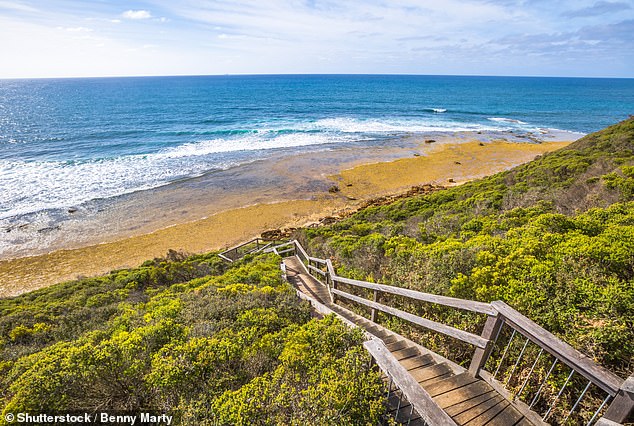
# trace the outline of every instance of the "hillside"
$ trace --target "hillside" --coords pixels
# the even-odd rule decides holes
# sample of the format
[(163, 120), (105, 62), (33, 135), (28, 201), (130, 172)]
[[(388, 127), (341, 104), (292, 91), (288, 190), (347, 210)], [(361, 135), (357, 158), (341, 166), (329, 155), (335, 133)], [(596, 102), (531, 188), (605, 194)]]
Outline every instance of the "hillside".
[[(627, 376), (634, 366), (634, 203), (634, 120), (629, 119), (577, 141), (565, 148), (508, 171), (432, 194), (407, 198), (386, 206), (371, 207), (333, 225), (303, 231), (301, 238), (310, 251), (321, 257), (330, 257), (338, 268), (338, 273), (354, 278), (367, 279), (428, 292), (484, 301), (503, 300), (603, 364)], [(419, 338), (429, 338), (428, 345), (440, 351), (460, 351), (450, 342), (416, 331)], [(476, 330), (473, 318), (455, 318), (457, 325)], [(448, 314), (441, 312), (421, 312), (429, 316)]]
[(151, 261), (136, 269), (117, 271), (103, 277), (57, 285), (10, 299), (0, 300), (0, 391), (4, 410), (0, 422), (5, 425), (5, 413), (125, 412), (134, 413), (145, 411), (175, 415), (172, 424), (322, 424), (348, 423), (375, 424), (383, 413), (382, 384), (377, 373), (370, 369), (369, 357), (363, 350), (361, 333), (349, 329), (333, 317), (320, 320), (312, 319), (308, 305), (299, 302), (289, 284), (281, 280), (278, 256), (267, 255), (226, 266), (215, 253), (187, 258), (171, 253), (170, 258)]
[[(384, 412), (383, 385), (361, 345), (362, 336), (332, 317), (313, 319), (308, 305), (298, 301), (291, 286), (280, 278), (279, 256), (264, 255), (227, 265), (214, 253), (188, 257), (171, 251), (166, 258), (148, 261), (138, 268), (116, 271), (104, 276), (65, 283), (0, 301), (0, 391), (4, 412), (77, 411), (153, 411), (174, 413), (183, 424), (376, 424)], [(563, 149), (512, 170), (454, 188), (400, 199), (392, 204), (367, 208), (333, 225), (301, 230), (298, 236), (313, 255), (332, 258), (338, 274), (469, 299), (488, 301), (501, 299), (623, 377), (631, 373), (634, 363), (634, 122), (630, 119), (584, 138)], [(471, 357), (472, 350), (381, 315), (379, 321), (458, 361)], [(415, 312), (473, 332), (481, 328), (481, 317), (412, 305)]]

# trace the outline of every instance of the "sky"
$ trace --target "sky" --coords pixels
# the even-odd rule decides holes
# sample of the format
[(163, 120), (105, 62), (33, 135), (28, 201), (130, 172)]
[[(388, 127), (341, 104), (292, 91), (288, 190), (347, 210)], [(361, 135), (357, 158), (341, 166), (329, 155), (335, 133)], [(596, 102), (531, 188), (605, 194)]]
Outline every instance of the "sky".
[(157, 0), (135, 1), (105, 0), (0, 0), (0, 78), (238, 74), (400, 74), (619, 77), (634, 78), (634, 0), (297, 0)]

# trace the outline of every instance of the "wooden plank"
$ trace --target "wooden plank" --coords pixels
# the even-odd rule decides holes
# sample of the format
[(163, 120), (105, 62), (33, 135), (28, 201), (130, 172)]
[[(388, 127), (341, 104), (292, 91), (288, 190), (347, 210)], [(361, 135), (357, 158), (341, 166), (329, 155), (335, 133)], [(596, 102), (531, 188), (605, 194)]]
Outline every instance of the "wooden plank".
[(513, 400), (515, 407), (535, 425), (546, 425), (547, 423), (543, 422), (540, 415), (531, 410), (528, 405), (519, 399), (515, 399), (513, 394), (509, 390), (505, 388), (503, 384), (492, 378), (492, 374), (484, 370), (480, 370), (480, 378), (481, 378), (498, 393), (508, 400)]
[(482, 415), (497, 405), (505, 401), (509, 402), (499, 395), (495, 395), (494, 397), (487, 400), (479, 404), (472, 407), (472, 408), (452, 417), (456, 423), (461, 424), (465, 424), (473, 420)]
[(461, 299), (421, 292), (404, 288), (380, 284), (373, 283), (336, 276), (331, 277), (335, 281), (351, 285), (407, 297), (412, 299), (437, 304), (494, 316), (496, 315), (496, 311), (487, 303)]
[(327, 259), (326, 262), (327, 269), (329, 274), (331, 278), (336, 276), (336, 274), (334, 270), (334, 268), (330, 259)]
[(510, 403), (506, 408), (491, 420), (487, 425), (490, 426), (509, 426), (514, 425), (520, 420), (525, 417)]
[(513, 426), (536, 426), (530, 420), (525, 417), (524, 417)]
[(308, 259), (309, 260), (319, 264), (326, 265), (326, 260), (318, 258), (312, 257), (309, 256)]
[(444, 409), (449, 415), (453, 417), (474, 407), (494, 397), (500, 395), (492, 389), (491, 391), (455, 404), (448, 407), (444, 407)]
[(454, 374), (453, 372), (449, 372), (444, 374), (440, 376), (435, 377), (419, 382), (419, 383), (422, 387), (426, 388), (431, 385), (432, 385), (449, 378), (453, 376)]
[(468, 421), (464, 422), (460, 420), (462, 416), (468, 417), (467, 413), (470, 413), (471, 411), (475, 411), (477, 407), (472, 410), (470, 410), (455, 417), (455, 421), (459, 424), (463, 424), (471, 426), (484, 426), (509, 405), (509, 402), (500, 396), (500, 400), (498, 400), (496, 404), (491, 403), (495, 400), (493, 399), (480, 405), (483, 406), (492, 404), (490, 407), (481, 413), (476, 417)]
[(439, 376), (443, 376), (447, 374), (453, 373), (449, 367), (445, 364), (434, 364), (417, 369), (409, 370), (409, 374), (419, 383), (428, 380), (432, 379)]
[(430, 355), (426, 354), (406, 359), (401, 361), (401, 363), (408, 371), (414, 369), (429, 365), (434, 363), (433, 359)]
[(489, 392), (493, 391), (493, 387), (482, 381), (478, 381), (457, 390), (443, 394), (435, 398), (435, 401), (443, 408), (452, 406), (453, 405)]
[(477, 377), (481, 369), (486, 363), (494, 347), (493, 341), (498, 334), (503, 324), (502, 316), (489, 316), (486, 321), (482, 332), (481, 337), (487, 340), (489, 344), (484, 348), (476, 348), (469, 367), (469, 372), (473, 375)]
[(389, 372), (395, 384), (403, 393), (426, 423), (432, 425), (444, 426), (455, 425), (455, 422), (436, 404), (425, 390), (420, 387), (404, 368), (392, 355), (379, 339), (373, 339), (368, 341), (364, 342), (364, 347), (368, 350), (375, 360), (378, 366), (385, 372)]
[(385, 340), (384, 339), (384, 343), (390, 352), (392, 352), (407, 348), (407, 347), (411, 347), (409, 343), (405, 340), (396, 340), (398, 341), (392, 343), (386, 344)]
[(425, 385), (426, 391), (433, 397), (437, 396), (444, 393), (457, 389), (461, 388), (478, 380), (469, 373), (463, 373), (458, 375), (454, 375), (444, 380), (438, 382), (432, 385)]
[(417, 348), (413, 347), (409, 347), (404, 349), (392, 352), (393, 357), (398, 360), (409, 358), (411, 357), (420, 355), (420, 353)]
[(399, 339), (403, 339), (402, 337), (396, 334), (392, 334), (382, 339), (384, 343), (384, 344), (388, 345), (395, 342), (401, 340)]
[(295, 240), (293, 241), (296, 248), (297, 254), (302, 256), (301, 257), (305, 260), (303, 261), (308, 261), (309, 257), (305, 250), (297, 240)]
[(423, 327), (449, 336), (459, 340), (473, 345), (480, 348), (485, 348), (488, 342), (480, 336), (449, 326), (430, 320), (426, 319), (404, 311), (381, 304), (373, 302), (337, 289), (332, 289), (332, 293), (339, 296), (369, 307), (373, 308), (400, 318)]
[(280, 251), (276, 249), (275, 248), (275, 252), (279, 255), (285, 254), (286, 253), (293, 252), (294, 250), (294, 248), (291, 248), (287, 249)]
[(601, 388), (612, 396), (616, 395), (624, 380), (596, 363), (575, 349), (512, 308), (503, 302), (499, 301), (494, 301), (491, 305), (504, 317), (505, 321), (509, 323), (526, 337), (531, 339), (535, 343), (555, 357)]
[(319, 275), (325, 276), (327, 273), (324, 271), (313, 266), (309, 264), (308, 266), (307, 264), (308, 269), (315, 272), (321, 274)]

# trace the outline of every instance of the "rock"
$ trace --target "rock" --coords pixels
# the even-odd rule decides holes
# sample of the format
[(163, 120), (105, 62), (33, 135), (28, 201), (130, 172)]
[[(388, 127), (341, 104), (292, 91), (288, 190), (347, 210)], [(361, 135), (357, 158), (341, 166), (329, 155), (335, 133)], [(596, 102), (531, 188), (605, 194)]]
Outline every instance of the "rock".
[(328, 216), (326, 217), (325, 217), (320, 220), (320, 224), (325, 225), (327, 225), (332, 224), (337, 222), (337, 218), (336, 217)]
[(412, 154), (415, 156), (413, 157), (420, 157), (420, 155), (421, 154), (417, 153)]
[(347, 182), (346, 187), (350, 187), (354, 185), (352, 183), (348, 183)]
[(457, 161), (454, 161), (454, 164), (459, 165), (461, 165), (461, 162)]
[(72, 207), (68, 208), (68, 213), (72, 214), (73, 213), (77, 212), (79, 210), (75, 207)]
[(435, 143), (437, 141), (433, 139), (426, 139), (424, 142), (427, 144)]
[(449, 178), (448, 181), (448, 182), (453, 183), (455, 183), (455, 180), (453, 178)]
[(482, 141), (481, 143), (480, 141), (479, 146), (485, 146), (485, 145)]
[(286, 228), (282, 229), (278, 229), (268, 230), (261, 233), (261, 238), (266, 241), (272, 241), (289, 239), (296, 230), (298, 228)]
[(340, 192), (340, 188), (336, 185), (332, 185), (328, 190), (329, 193), (336, 193)]

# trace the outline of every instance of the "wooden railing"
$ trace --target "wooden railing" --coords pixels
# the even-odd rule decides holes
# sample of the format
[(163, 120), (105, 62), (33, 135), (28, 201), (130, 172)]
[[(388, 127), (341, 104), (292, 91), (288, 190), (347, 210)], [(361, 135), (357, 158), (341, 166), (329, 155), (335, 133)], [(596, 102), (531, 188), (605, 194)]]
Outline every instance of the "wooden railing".
[[(634, 413), (634, 376), (624, 380), (601, 366), (503, 302), (486, 303), (436, 295), (403, 288), (340, 277), (336, 273), (330, 259), (311, 258), (298, 241), (294, 240), (284, 244), (264, 249), (282, 255), (296, 255), (302, 263), (305, 271), (327, 286), (332, 304), (340, 300), (369, 308), (371, 321), (376, 321), (378, 311), (401, 319), (415, 325), (450, 337), (473, 346), (474, 352), (468, 367), (470, 373), (488, 382), (499, 392), (515, 402), (518, 409), (537, 423), (549, 421), (558, 424), (592, 424), (605, 425), (624, 422)], [(387, 294), (396, 295), (410, 300), (487, 315), (486, 320), (479, 335), (419, 316), (396, 307), (380, 303), (381, 296)], [(372, 300), (340, 289), (341, 284), (372, 291)]]
[(219, 254), (219, 257), (229, 262), (233, 262), (247, 255), (259, 252), (268, 249), (276, 244), (273, 242), (268, 242), (260, 238), (255, 238), (248, 241), (227, 249)]

